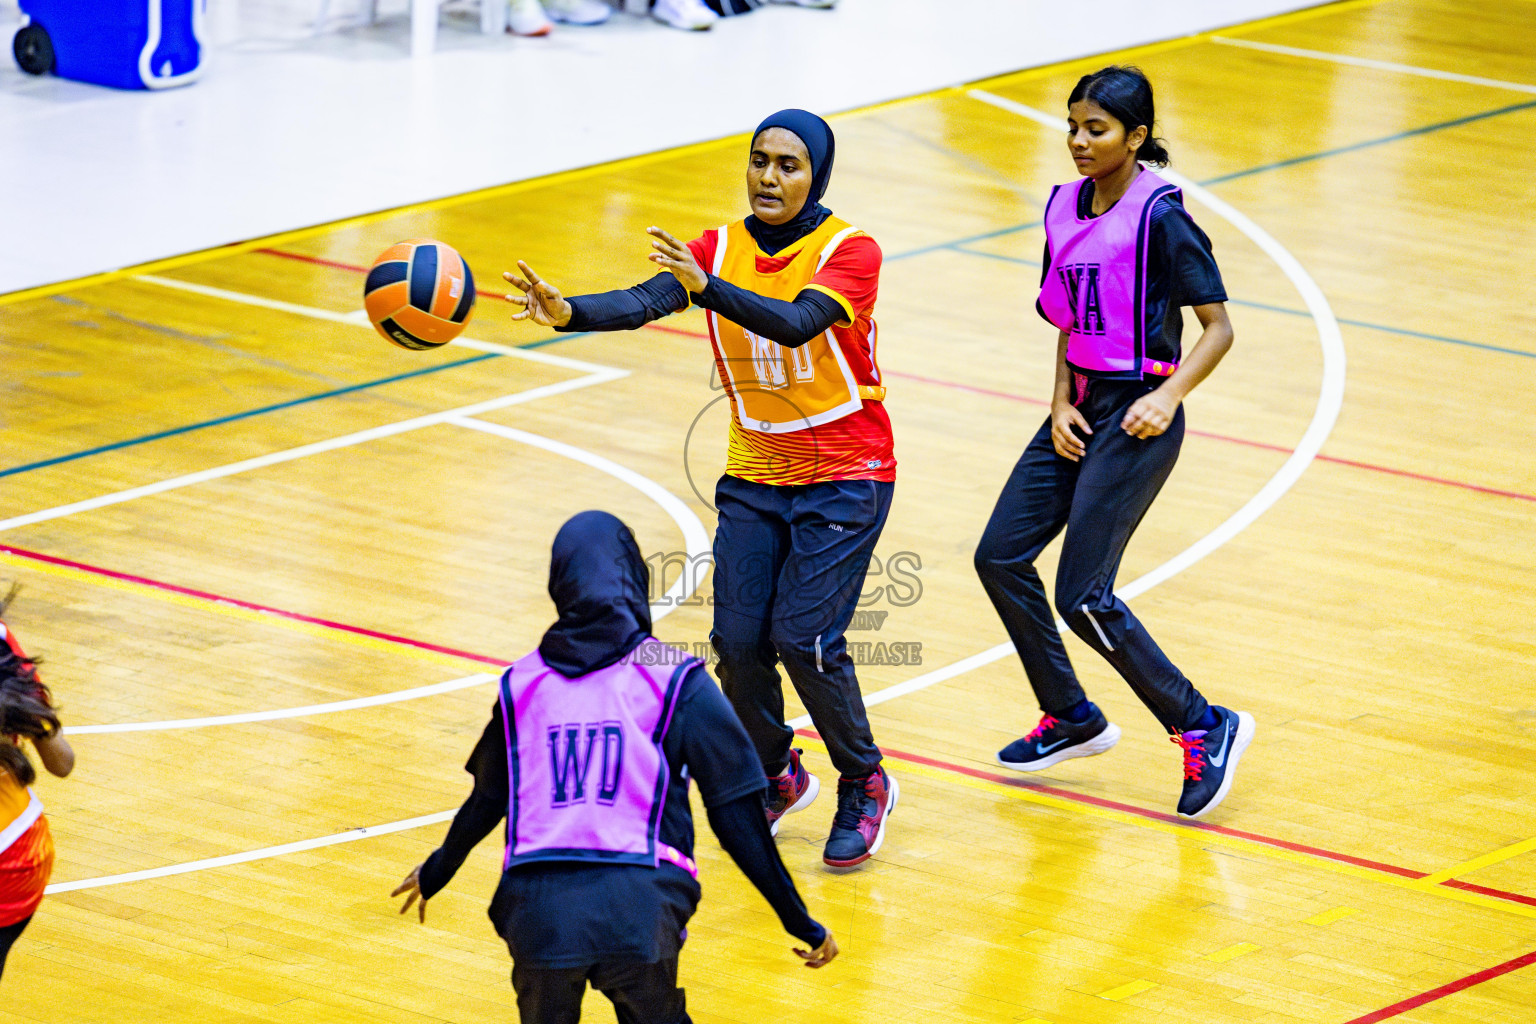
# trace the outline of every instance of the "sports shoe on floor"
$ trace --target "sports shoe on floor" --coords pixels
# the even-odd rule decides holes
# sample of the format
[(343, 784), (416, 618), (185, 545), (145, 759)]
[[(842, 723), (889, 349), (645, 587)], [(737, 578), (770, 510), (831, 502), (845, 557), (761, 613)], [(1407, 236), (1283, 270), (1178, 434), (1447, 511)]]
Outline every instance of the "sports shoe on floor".
[(711, 28), (720, 17), (700, 0), (657, 0), (650, 11), (652, 17), (672, 27), (685, 30), (705, 30)]
[(508, 9), (508, 31), (520, 36), (541, 36), (549, 34), (553, 27), (540, 0), (509, 0)]
[(887, 821), (896, 806), (899, 786), (881, 766), (874, 774), (862, 779), (839, 778), (838, 787), (838, 807), (824, 852), (824, 864), (835, 867), (852, 867), (869, 859), (882, 845)]
[(819, 792), (819, 780), (804, 768), (801, 762), (801, 751), (797, 748), (790, 751), (789, 762), (785, 774), (770, 778), (766, 812), (771, 834), (776, 836), (781, 819), (786, 815), (806, 808), (814, 801)]
[(1031, 733), (1011, 743), (997, 754), (997, 760), (1003, 766), (1020, 771), (1029, 772), (1044, 770), (1068, 759), (1100, 754), (1112, 748), (1121, 736), (1121, 729), (1108, 721), (1096, 705), (1091, 705), (1093, 715), (1087, 722), (1079, 724), (1045, 715)]
[(833, 9), (836, 5), (838, 0), (769, 0), (769, 2), (780, 4), (798, 6), (815, 9)]
[(1197, 819), (1219, 805), (1228, 793), (1239, 759), (1255, 735), (1256, 725), (1253, 715), (1212, 705), (1219, 722), (1210, 730), (1194, 730), (1169, 738), (1184, 751), (1184, 778), (1182, 795), (1176, 810), (1181, 817)]
[(613, 9), (602, 0), (542, 0), (542, 4), (550, 20), (561, 23), (583, 26), (588, 26), (602, 24), (608, 20)]

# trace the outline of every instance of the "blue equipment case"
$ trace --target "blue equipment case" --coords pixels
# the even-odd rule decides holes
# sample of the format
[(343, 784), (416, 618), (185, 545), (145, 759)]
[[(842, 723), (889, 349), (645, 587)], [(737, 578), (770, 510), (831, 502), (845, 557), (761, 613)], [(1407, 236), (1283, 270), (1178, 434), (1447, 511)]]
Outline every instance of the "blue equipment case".
[(203, 54), (202, 35), (206, 0), (18, 0), (22, 12), (30, 21), (17, 33), (14, 48), (18, 63), (29, 73), (42, 74), (50, 70), (64, 78), (125, 89), (159, 89), (187, 84), (199, 76)]

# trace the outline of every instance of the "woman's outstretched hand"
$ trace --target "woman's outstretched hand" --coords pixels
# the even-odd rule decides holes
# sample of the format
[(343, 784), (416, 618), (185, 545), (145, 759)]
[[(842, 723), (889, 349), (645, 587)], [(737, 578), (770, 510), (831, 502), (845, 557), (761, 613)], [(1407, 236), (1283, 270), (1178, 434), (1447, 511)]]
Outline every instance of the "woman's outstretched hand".
[(653, 238), (652, 245), (653, 252), (648, 257), (651, 261), (672, 274), (691, 295), (701, 293), (708, 284), (708, 276), (698, 264), (688, 246), (660, 228), (653, 226), (646, 231)]
[(562, 327), (568, 325), (574, 309), (554, 286), (542, 280), (525, 261), (516, 262), (522, 276), (509, 271), (502, 276), (523, 294), (509, 294), (505, 297), (511, 303), (522, 308), (521, 312), (513, 314), (512, 320), (530, 320), (543, 326)]
[(798, 948), (793, 948), (793, 952), (805, 961), (805, 966), (812, 968), (820, 968), (831, 962), (837, 956), (839, 949), (829, 929), (821, 946), (811, 952)]
[(424, 923), (427, 906), (427, 900), (421, 896), (419, 873), (422, 865), (417, 865), (406, 877), (401, 884), (391, 893), (391, 897), (405, 894), (407, 897), (400, 911), (404, 915), (415, 903), (418, 907), (419, 922)]

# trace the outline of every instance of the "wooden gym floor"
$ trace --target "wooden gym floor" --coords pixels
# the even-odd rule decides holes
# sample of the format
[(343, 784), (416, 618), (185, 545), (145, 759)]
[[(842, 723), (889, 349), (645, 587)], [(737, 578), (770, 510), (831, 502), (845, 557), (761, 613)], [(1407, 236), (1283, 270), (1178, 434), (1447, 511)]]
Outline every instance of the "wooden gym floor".
[[(873, 663), (921, 644), (921, 664), (868, 664), (860, 675), (903, 799), (879, 858), (851, 875), (825, 872), (818, 859), (833, 802), (787, 820), (779, 844), (808, 901), (845, 950), (826, 972), (800, 970), (775, 920), (700, 825), (705, 895), (682, 964), (692, 1014), (700, 1022), (1499, 1022), (1536, 1021), (1536, 625), (1536, 462), (1532, 462), (1536, 351), (1529, 226), (1536, 218), (1536, 7), (1527, 0), (1356, 1), (1188, 40), (1057, 66), (836, 117), (840, 156), (828, 204), (879, 239), (887, 258), (877, 316), (902, 471), (859, 640)], [(506, 954), (483, 915), (500, 860), (487, 841), (418, 926), (386, 893), (435, 845), (469, 785), (461, 767), (493, 700), (485, 673), (531, 647), (552, 615), (544, 587), (550, 537), (575, 510), (604, 506), (630, 522), (670, 588), (687, 553), (706, 550), (725, 422), (696, 311), (628, 335), (560, 337), (516, 324), (494, 295), (483, 296), (466, 341), (430, 354), (393, 350), (359, 320), (361, 267), (398, 238), (435, 236), (461, 249), (489, 291), (518, 256), (571, 293), (627, 285), (646, 276), (644, 227), (690, 236), (742, 214), (742, 137), (192, 256), (98, 280), (0, 298), (4, 449), (0, 475), (0, 574), (25, 586), (8, 619), (45, 665), (81, 759), (73, 778), (39, 783), (58, 843), (56, 887), (10, 959), (0, 1020), (63, 1022), (501, 1022), (515, 1017)], [(1254, 713), (1260, 728), (1226, 804), (1201, 828), (1175, 822), (1179, 753), (1105, 664), (1072, 647), (1090, 693), (1126, 731), (1115, 751), (1025, 780), (993, 767), (992, 754), (1038, 716), (970, 556), (1003, 478), (1043, 415), (1055, 338), (1032, 312), (1048, 186), (1073, 176), (1053, 118), (1078, 75), (1113, 60), (1138, 62), (1156, 83), (1162, 128), (1227, 277), (1237, 345), (1192, 400), (1183, 461), (1130, 548), (1120, 581), (1154, 634), (1213, 700)], [(658, 635), (689, 646), (707, 639), (709, 612), (698, 595), (668, 607)], [(810, 765), (831, 781), (823, 749), (807, 737)]]

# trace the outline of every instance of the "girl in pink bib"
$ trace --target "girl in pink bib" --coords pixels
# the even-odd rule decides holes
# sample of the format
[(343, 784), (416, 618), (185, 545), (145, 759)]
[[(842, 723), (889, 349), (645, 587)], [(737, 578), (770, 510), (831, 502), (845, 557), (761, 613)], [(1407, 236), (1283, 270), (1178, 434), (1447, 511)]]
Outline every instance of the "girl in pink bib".
[[(1151, 136), (1155, 116), (1151, 85), (1138, 69), (1111, 66), (1081, 79), (1069, 97), (1069, 149), (1081, 178), (1053, 189), (1044, 217), (1047, 240), (1037, 312), (1058, 330), (1057, 372), (1051, 414), (1022, 455), (1004, 489), (975, 554), (976, 569), (1020, 656), (1043, 715), (1035, 729), (997, 754), (1000, 763), (1020, 771), (1039, 771), (1070, 758), (1102, 753), (1115, 745), (1121, 733), (1084, 694), (1063, 645), (1034, 559), (1065, 529), (1055, 588), (1056, 608), (1076, 634), (1116, 669), (1183, 750), (1184, 778), (1178, 813), (1196, 819), (1222, 803), (1230, 788), (1238, 760), (1255, 732), (1253, 716), (1209, 703), (1157, 645), (1112, 588), (1127, 543), (1174, 466), (1184, 431), (1183, 398), (1213, 370), (1231, 346), (1233, 335), (1225, 310), (1226, 296), (1208, 239), (1183, 210), (1181, 190), (1146, 167), (1168, 164), (1165, 146)], [(1203, 332), (1186, 355), (1181, 344), (1183, 306), (1192, 306)]]

